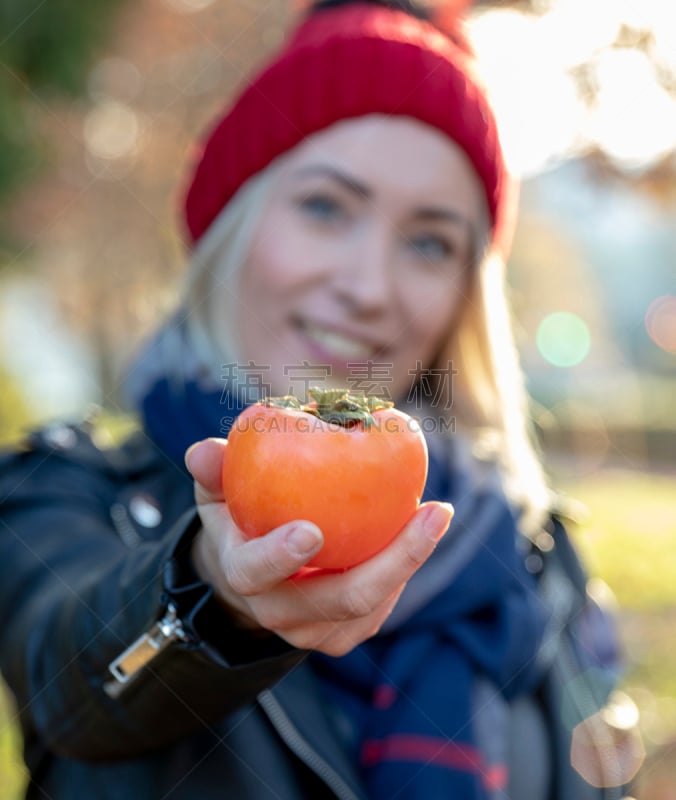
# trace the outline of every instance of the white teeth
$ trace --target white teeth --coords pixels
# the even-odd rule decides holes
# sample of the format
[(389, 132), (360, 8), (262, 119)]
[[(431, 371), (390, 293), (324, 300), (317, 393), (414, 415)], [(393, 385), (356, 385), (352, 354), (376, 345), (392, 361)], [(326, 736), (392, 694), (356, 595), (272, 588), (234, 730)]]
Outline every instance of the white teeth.
[(367, 358), (373, 355), (373, 348), (362, 341), (346, 336), (312, 326), (307, 326), (304, 331), (308, 337), (324, 348), (331, 351), (340, 357), (360, 359)]

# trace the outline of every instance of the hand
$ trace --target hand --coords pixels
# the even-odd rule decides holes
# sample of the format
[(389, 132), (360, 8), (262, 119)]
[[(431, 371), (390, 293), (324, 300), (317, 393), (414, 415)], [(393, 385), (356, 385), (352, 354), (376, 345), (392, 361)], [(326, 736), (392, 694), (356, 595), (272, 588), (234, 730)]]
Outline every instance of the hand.
[(186, 454), (186, 463), (195, 480), (195, 497), (203, 528), (194, 540), (192, 554), (195, 567), (203, 580), (211, 584), (221, 601), (244, 625), (269, 629), (297, 648), (317, 650), (333, 656), (343, 655), (377, 632), (391, 611), (408, 580), (430, 555), (450, 524), (453, 510), (449, 504), (433, 502), (423, 504), (393, 542), (371, 559), (342, 573), (298, 572), (322, 548), (322, 532), (311, 522), (299, 520), (288, 523), (257, 539), (247, 540), (232, 520), (222, 494), (221, 473), (225, 440), (209, 439), (194, 444)]

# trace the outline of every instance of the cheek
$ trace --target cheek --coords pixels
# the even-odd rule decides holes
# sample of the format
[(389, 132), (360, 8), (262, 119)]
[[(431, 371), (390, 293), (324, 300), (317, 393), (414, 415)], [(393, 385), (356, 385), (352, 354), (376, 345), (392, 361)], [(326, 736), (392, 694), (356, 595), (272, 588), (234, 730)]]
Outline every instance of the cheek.
[(465, 294), (465, 282), (459, 279), (449, 284), (448, 280), (440, 280), (436, 286), (423, 286), (418, 283), (417, 290), (409, 291), (403, 300), (406, 304), (410, 335), (409, 340), (409, 347), (421, 351), (420, 355), (429, 357), (441, 344), (459, 311)]
[(286, 214), (271, 213), (257, 235), (250, 250), (245, 269), (247, 276), (246, 281), (258, 291), (270, 293), (290, 292), (317, 278), (321, 270), (321, 258), (310, 237), (304, 236), (297, 229), (297, 223)]
[(289, 282), (293, 282), (292, 270), (286, 260), (285, 253), (274, 247), (269, 240), (257, 243), (252, 249), (243, 271), (242, 280), (242, 285), (247, 294), (263, 295), (267, 293), (282, 290)]
[[(246, 262), (240, 274), (238, 297), (240, 323), (246, 330), (252, 325), (252, 318), (266, 319), (270, 322), (284, 317), (297, 296), (302, 293), (305, 271), (296, 259), (289, 255), (286, 247), (277, 247), (273, 242), (273, 237), (266, 241), (257, 243), (250, 251)], [(275, 243), (279, 240), (274, 236)]]
[(458, 310), (461, 295), (457, 292), (449, 293), (447, 287), (445, 293), (439, 289), (434, 297), (408, 292), (405, 319), (402, 331), (403, 342), (397, 347), (399, 356), (393, 363), (391, 388), (393, 396), (405, 396), (412, 390), (414, 380), (413, 376), (420, 365), (427, 367), (433, 366), (433, 362), (446, 339)]

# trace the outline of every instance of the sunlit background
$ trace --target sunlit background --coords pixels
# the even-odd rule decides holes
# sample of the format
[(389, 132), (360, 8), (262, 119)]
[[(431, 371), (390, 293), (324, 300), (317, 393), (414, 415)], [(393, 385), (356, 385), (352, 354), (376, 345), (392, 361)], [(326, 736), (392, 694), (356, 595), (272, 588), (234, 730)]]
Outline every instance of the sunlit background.
[[(676, 738), (676, 663), (672, 655), (676, 614), (676, 510), (674, 495), (676, 433), (676, 4), (672, 0), (498, 0), (476, 3), (467, 25), (499, 117), (508, 164), (521, 179), (521, 217), (508, 270), (520, 348), (534, 400), (533, 415), (554, 485), (587, 503), (591, 513), (579, 540), (583, 550), (617, 595), (628, 652), (628, 686), (640, 707), (643, 732), (650, 753), (667, 752)], [(119, 408), (121, 380), (129, 354), (172, 303), (184, 262), (177, 204), (189, 144), (255, 63), (278, 43), (292, 14), (285, 0), (92, 0), (74, 11), (66, 0), (28, 0), (0, 6), (0, 436), (11, 440), (24, 425), (80, 415), (94, 402), (114, 413)], [(0, 709), (0, 795), (3, 799), (2, 748), (16, 749), (15, 734), (4, 736)], [(641, 798), (665, 800), (655, 789), (642, 789)]]

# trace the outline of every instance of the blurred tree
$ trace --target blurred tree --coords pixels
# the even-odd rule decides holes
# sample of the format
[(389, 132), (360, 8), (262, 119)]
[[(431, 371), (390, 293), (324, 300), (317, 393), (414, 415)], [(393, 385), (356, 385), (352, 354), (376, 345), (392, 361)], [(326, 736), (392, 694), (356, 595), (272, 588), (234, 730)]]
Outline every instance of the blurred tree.
[(34, 0), (0, 0), (0, 203), (6, 202), (12, 190), (28, 179), (46, 160), (46, 143), (39, 135), (34, 120), (36, 110), (45, 103), (45, 98), (55, 94), (78, 95), (84, 87), (88, 65), (106, 37), (116, 10), (123, 4), (123, 0)]

